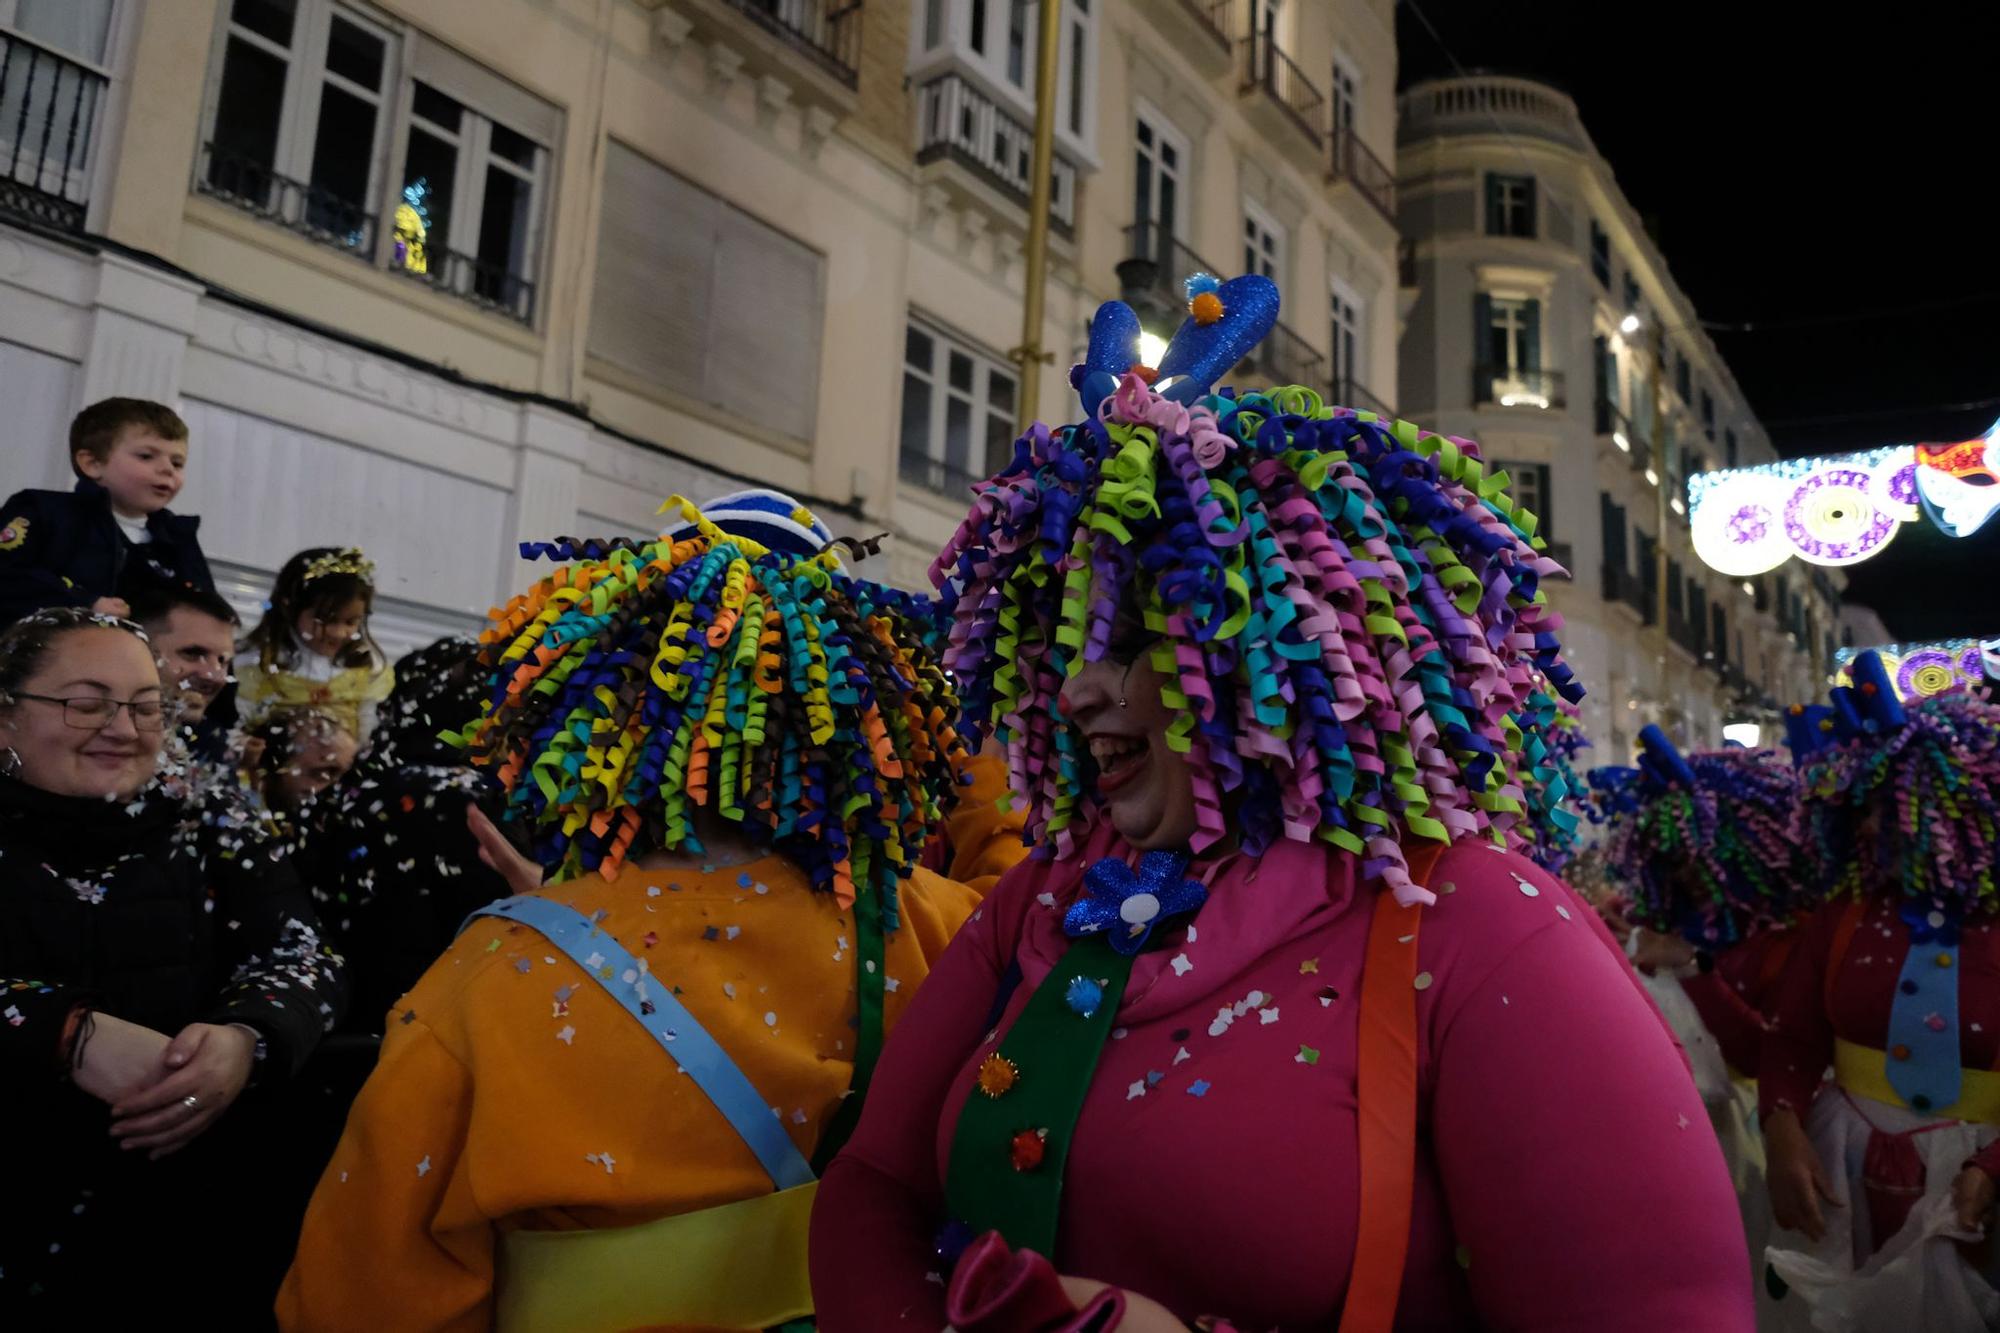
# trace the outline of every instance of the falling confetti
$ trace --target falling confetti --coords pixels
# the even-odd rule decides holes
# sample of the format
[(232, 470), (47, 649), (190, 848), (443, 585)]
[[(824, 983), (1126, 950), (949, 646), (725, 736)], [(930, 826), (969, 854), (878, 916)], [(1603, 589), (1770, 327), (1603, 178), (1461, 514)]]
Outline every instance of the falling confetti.
[(1320, 1054), (1319, 1050), (1308, 1045), (1302, 1043), (1295, 1058), (1296, 1062), (1307, 1065), (1315, 1065), (1319, 1062)]
[(1172, 960), (1171, 965), (1177, 976), (1183, 976), (1192, 970), (1193, 964), (1186, 953), (1180, 953)]
[(567, 1024), (555, 1034), (556, 1038), (568, 1045), (573, 1045), (573, 1041), (576, 1031), (573, 1026)]
[(1319, 959), (1315, 957), (1301, 962), (1299, 966), (1299, 974), (1304, 975), (1317, 974), (1319, 970)]
[(1128, 1087), (1127, 1101), (1129, 1101), (1145, 1095), (1148, 1086), (1144, 1079), (1133, 1081)]
[(1198, 1079), (1187, 1087), (1188, 1094), (1199, 1098), (1204, 1097), (1212, 1085), (1207, 1081)]
[(432, 1168), (431, 1158), (427, 1154), (417, 1165), (416, 1169), (417, 1173), (420, 1178), (428, 1175)]
[(1190, 1052), (1184, 1047), (1180, 1047), (1173, 1058), (1172, 1064), (1177, 1065), (1191, 1058)]
[(1264, 1025), (1270, 1025), (1276, 1023), (1279, 1018), (1279, 1009), (1276, 1007), (1264, 1008), (1260, 1013), (1260, 1022)]

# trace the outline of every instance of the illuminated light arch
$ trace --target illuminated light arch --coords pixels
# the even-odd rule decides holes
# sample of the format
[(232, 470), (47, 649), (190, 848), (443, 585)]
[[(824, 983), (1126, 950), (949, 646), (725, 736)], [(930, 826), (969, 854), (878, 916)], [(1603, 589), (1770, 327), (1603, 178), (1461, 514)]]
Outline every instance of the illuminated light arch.
[[(1900, 698), (1906, 700), (1926, 698), (1939, 694), (2000, 682), (2000, 636), (1986, 639), (1964, 638), (1917, 643), (1884, 645), (1874, 649), (1881, 657), (1886, 673)], [(1834, 654), (1835, 683), (1850, 684), (1850, 665), (1863, 649), (1839, 648)]]

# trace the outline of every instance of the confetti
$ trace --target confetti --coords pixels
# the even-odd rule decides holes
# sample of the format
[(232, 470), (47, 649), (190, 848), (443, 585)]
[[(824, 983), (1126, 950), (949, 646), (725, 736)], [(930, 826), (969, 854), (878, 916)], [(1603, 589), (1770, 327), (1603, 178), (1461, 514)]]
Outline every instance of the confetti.
[(709, 926), (704, 929), (702, 937), (705, 941), (714, 941), (720, 937), (720, 932), (718, 928), (713, 926)]
[(1171, 963), (1173, 969), (1177, 976), (1183, 976), (1192, 970), (1193, 964), (1186, 953), (1182, 953), (1175, 956)]
[(1057, 901), (1053, 893), (1045, 891), (1039, 894), (1036, 899), (1037, 903), (1046, 908), (1053, 909), (1057, 906)]
[(767, 1011), (762, 1018), (767, 1027), (775, 1027), (777, 1020), (777, 1016), (774, 1011)]
[(751, 887), (754, 881), (752, 876), (748, 872), (744, 872), (739, 874), (737, 882), (739, 887), (746, 888)]
[(726, 997), (733, 1000), (736, 996), (736, 991), (733, 983), (725, 982), (722, 988)]
[(1571, 920), (1572, 916), (1565, 906), (1558, 905), (1556, 910), (1559, 916), (1564, 920)]
[(899, 979), (892, 977), (885, 977), (884, 985), (886, 993), (895, 993), (899, 990), (900, 984)]
[(576, 1031), (573, 1026), (567, 1024), (555, 1034), (557, 1039), (568, 1045), (573, 1045), (573, 1041)]
[(738, 938), (742, 932), (740, 926), (730, 925), (725, 930), (725, 938), (732, 941)]
[(1196, 927), (1191, 923), (1187, 928), (1186, 938), (1188, 943), (1193, 943), (1197, 941), (1198, 936)]
[(1413, 981), (1414, 988), (1420, 991), (1430, 988), (1434, 980), (1433, 974), (1428, 971), (1422, 971), (1417, 974)]
[(1145, 1079), (1133, 1081), (1128, 1087), (1127, 1101), (1144, 1096), (1148, 1088)]
[(1260, 1022), (1264, 1025), (1270, 1025), (1276, 1023), (1279, 1018), (1279, 1010), (1276, 1006), (1263, 1009), (1260, 1013)]
[(594, 1164), (601, 1165), (607, 1175), (612, 1174), (615, 1165), (615, 1161), (611, 1153), (607, 1152), (586, 1154), (584, 1160)]
[(1146, 1081), (1149, 1087), (1160, 1083), (1165, 1077), (1164, 1073), (1159, 1071), (1148, 1071), (1146, 1077)]
[(431, 1159), (429, 1155), (425, 1155), (417, 1165), (416, 1170), (417, 1174), (420, 1178), (428, 1175), (432, 1168)]
[(1185, 1047), (1181, 1047), (1177, 1051), (1172, 1061), (1175, 1066), (1191, 1058), (1189, 1051)]
[(1531, 898), (1539, 896), (1540, 889), (1516, 872), (1511, 872), (1516, 881), (1518, 888), (1523, 895)]
[(1299, 974), (1304, 975), (1317, 974), (1319, 970), (1319, 959), (1315, 957), (1301, 962), (1299, 966)]
[(661, 896), (662, 890), (657, 886), (648, 886), (646, 890), (647, 896), (653, 898)]
[(1187, 1087), (1188, 1094), (1197, 1098), (1204, 1097), (1212, 1085), (1208, 1081), (1198, 1079)]
[(525, 974), (530, 973), (532, 969), (532, 965), (530, 961), (525, 959), (518, 959), (515, 964), (515, 969), (518, 973)]
[(1317, 997), (1322, 1007), (1328, 1007), (1339, 998), (1339, 992), (1331, 986), (1322, 988), (1318, 993)]
[(1319, 1050), (1308, 1045), (1301, 1044), (1295, 1058), (1296, 1062), (1307, 1065), (1315, 1065), (1319, 1062), (1320, 1054)]

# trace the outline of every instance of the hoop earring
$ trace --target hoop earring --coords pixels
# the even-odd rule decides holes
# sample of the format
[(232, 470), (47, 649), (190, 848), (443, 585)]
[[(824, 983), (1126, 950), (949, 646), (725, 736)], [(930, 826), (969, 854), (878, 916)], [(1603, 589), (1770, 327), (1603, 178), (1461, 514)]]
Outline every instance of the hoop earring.
[(22, 767), (22, 760), (17, 750), (11, 746), (0, 748), (0, 777), (9, 778), (18, 778)]
[(1128, 708), (1127, 699), (1123, 697), (1120, 697), (1117, 703), (1118, 708), (1122, 710)]

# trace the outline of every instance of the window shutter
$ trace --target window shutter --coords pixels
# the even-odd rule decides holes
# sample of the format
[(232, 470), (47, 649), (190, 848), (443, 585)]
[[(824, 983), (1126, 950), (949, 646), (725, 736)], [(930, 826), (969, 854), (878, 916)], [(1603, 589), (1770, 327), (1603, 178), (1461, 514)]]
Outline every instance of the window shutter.
[(1473, 341), (1476, 364), (1486, 364), (1491, 362), (1492, 330), (1492, 302), (1489, 293), (1480, 292), (1475, 295)]
[(797, 440), (810, 440), (814, 434), (820, 342), (823, 321), (822, 258), (802, 244), (727, 206), (721, 209), (716, 244), (716, 293), (711, 324), (712, 338), (706, 365), (709, 401)]
[(1539, 234), (1537, 223), (1537, 183), (1531, 176), (1523, 179), (1523, 191), (1524, 205), (1522, 215), (1523, 229), (1517, 234), (1532, 238)]
[(1530, 372), (1538, 372), (1542, 367), (1541, 349), (1540, 300), (1530, 299), (1523, 302), (1523, 343), (1521, 369)]

